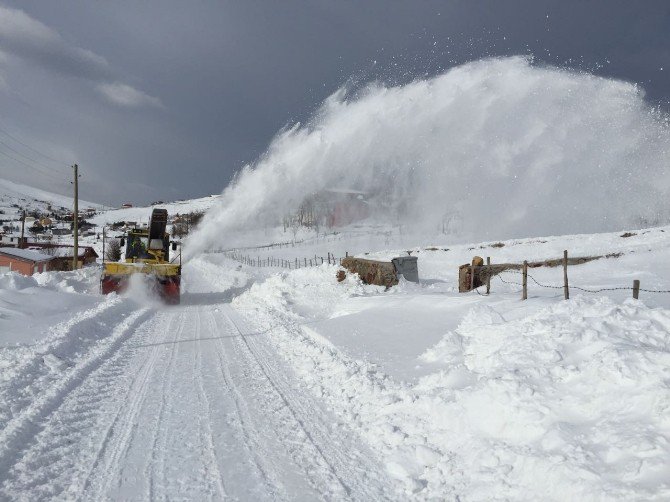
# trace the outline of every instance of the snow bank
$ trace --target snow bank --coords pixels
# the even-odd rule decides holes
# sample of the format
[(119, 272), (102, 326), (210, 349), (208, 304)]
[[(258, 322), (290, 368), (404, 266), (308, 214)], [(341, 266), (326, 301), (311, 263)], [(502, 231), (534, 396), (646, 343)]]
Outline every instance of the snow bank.
[(3, 357), (3, 347), (10, 345), (31, 343), (49, 336), (50, 329), (55, 325), (71, 317), (78, 312), (89, 308), (102, 300), (98, 293), (99, 269), (95, 266), (71, 272), (46, 272), (28, 277), (12, 272), (0, 274), (0, 361)]
[(348, 274), (343, 283), (338, 283), (336, 277), (338, 266), (324, 264), (318, 267), (300, 269), (290, 272), (285, 271), (272, 275), (262, 282), (253, 284), (249, 291), (233, 300), (233, 304), (243, 308), (261, 306), (283, 312), (292, 316), (296, 319), (319, 319), (329, 316), (337, 306), (338, 302), (353, 295), (370, 294), (383, 291), (383, 287), (363, 285), (356, 275)]
[(606, 298), (580, 298), (558, 303), (526, 318), (508, 322), (492, 308), (473, 309), (455, 333), (449, 333), (439, 344), (424, 355), (425, 359), (447, 361), (453, 369), (424, 378), (414, 390), (422, 396), (423, 413), (430, 413), (443, 453), (454, 458), (438, 461), (446, 467), (462, 469), (461, 479), (472, 499), (512, 498), (517, 499), (633, 499), (670, 496), (667, 480), (670, 469), (670, 450), (668, 446), (670, 399), (666, 372), (670, 359), (670, 311), (663, 309), (650, 309), (632, 299), (619, 305)]
[(15, 272), (7, 272), (0, 275), (0, 290), (16, 291), (32, 287), (38, 287), (38, 282), (33, 277), (29, 277)]
[(90, 266), (74, 271), (68, 271), (60, 272), (56, 271), (37, 274), (33, 276), (34, 280), (41, 286), (52, 290), (71, 293), (88, 294), (99, 293), (99, 282), (101, 271), (99, 267)]
[(342, 89), (329, 98), (306, 126), (298, 124), (278, 134), (263, 157), (252, 166), (247, 166), (227, 189), (188, 244), (191, 255), (210, 247), (226, 248), (233, 231), (276, 224), (286, 213), (294, 211), (306, 196), (327, 188), (355, 188), (369, 193), (374, 220), (404, 224), (434, 234), (447, 216), (459, 212), (464, 226), (478, 240), (562, 233), (604, 231), (668, 220), (665, 205), (669, 180), (665, 169), (670, 161), (670, 135), (666, 117), (645, 104), (643, 91), (632, 84), (556, 68), (535, 66), (525, 57), (512, 57), (479, 61), (456, 67), (441, 75), (399, 87), (385, 87), (375, 83), (353, 95)]

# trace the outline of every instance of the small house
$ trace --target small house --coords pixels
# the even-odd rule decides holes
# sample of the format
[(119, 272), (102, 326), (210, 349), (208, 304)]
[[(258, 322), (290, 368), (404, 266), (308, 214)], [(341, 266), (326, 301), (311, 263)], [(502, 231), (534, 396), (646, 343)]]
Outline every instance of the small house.
[[(42, 244), (42, 253), (49, 254), (53, 259), (51, 263), (50, 270), (61, 271), (67, 271), (72, 270), (73, 258), (74, 250), (73, 246), (65, 245), (60, 245)], [(78, 246), (78, 268), (96, 263), (99, 256), (92, 246)]]
[(38, 251), (34, 250), (23, 249), (7, 247), (0, 247), (0, 273), (4, 272), (13, 271), (28, 276), (38, 273), (45, 272), (51, 270), (51, 264), (53, 257)]

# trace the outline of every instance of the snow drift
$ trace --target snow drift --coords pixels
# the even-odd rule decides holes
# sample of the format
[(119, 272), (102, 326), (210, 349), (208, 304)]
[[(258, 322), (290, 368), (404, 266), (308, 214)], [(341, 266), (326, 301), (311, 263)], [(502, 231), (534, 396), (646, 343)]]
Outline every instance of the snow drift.
[(527, 57), (486, 59), (459, 66), (435, 77), (391, 88), (374, 82), (358, 92), (341, 89), (328, 98), (310, 121), (279, 132), (263, 157), (243, 169), (225, 190), (219, 204), (211, 209), (191, 241), (191, 253), (221, 245), (237, 230), (276, 224), (287, 213), (295, 210), (306, 197), (327, 188), (353, 188), (367, 192), (373, 221), (406, 223), (423, 233), (435, 233), (445, 218), (457, 212), (462, 218), (465, 238), (482, 240), (534, 235), (601, 231), (665, 222), (669, 218), (662, 201), (667, 198), (670, 136), (667, 116), (645, 103), (643, 91), (634, 84), (552, 67), (537, 66)]

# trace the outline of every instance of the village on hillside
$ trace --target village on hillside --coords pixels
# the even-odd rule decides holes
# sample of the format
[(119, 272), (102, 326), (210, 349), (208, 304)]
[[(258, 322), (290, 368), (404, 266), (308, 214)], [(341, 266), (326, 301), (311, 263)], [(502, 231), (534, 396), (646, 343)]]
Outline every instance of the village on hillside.
[[(56, 203), (61, 201), (59, 196), (49, 197), (58, 201), (36, 199), (28, 195), (0, 193), (0, 273), (11, 271), (27, 275), (51, 271), (66, 271), (74, 269), (74, 255), (73, 210)], [(147, 222), (134, 217), (139, 213), (131, 211), (140, 209), (149, 214), (150, 208), (135, 208), (129, 203), (123, 203), (118, 210), (96, 204), (86, 205), (78, 211), (78, 249), (77, 268), (94, 265), (105, 259), (117, 260), (121, 258), (109, 252), (104, 255), (103, 235), (111, 244), (110, 249), (116, 253), (118, 248), (114, 246), (114, 241), (124, 236), (130, 229), (146, 226)], [(168, 221), (174, 238), (182, 239), (202, 216), (203, 212), (196, 210), (183, 213), (171, 214)], [(155, 201), (152, 206), (162, 205), (164, 201)], [(108, 218), (113, 214), (114, 221)], [(21, 185), (11, 184), (16, 187)]]

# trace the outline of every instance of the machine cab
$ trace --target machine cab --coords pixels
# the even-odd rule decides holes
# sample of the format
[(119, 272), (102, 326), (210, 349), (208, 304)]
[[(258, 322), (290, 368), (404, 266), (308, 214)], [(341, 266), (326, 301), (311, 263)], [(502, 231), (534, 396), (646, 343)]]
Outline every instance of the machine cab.
[(141, 230), (133, 230), (127, 233), (126, 250), (125, 255), (126, 261), (156, 260), (165, 261), (169, 261), (169, 235), (164, 235), (163, 239), (149, 239), (149, 232)]
[(169, 236), (166, 232), (167, 220), (168, 214), (166, 209), (161, 209), (157, 208), (152, 211), (151, 219), (147, 230), (136, 229), (129, 232), (127, 236), (126, 251), (126, 260), (131, 262), (140, 261), (153, 260), (160, 263), (169, 261)]

